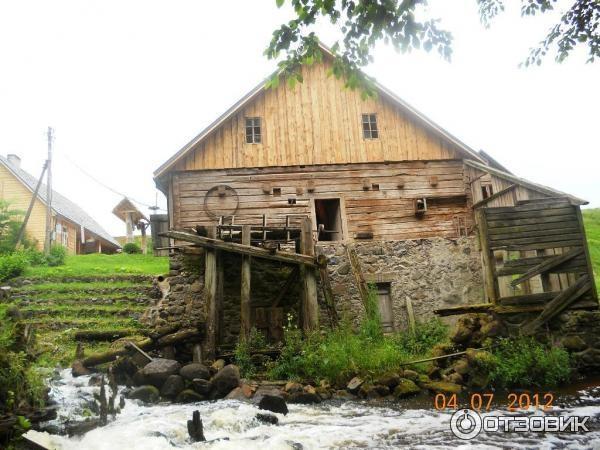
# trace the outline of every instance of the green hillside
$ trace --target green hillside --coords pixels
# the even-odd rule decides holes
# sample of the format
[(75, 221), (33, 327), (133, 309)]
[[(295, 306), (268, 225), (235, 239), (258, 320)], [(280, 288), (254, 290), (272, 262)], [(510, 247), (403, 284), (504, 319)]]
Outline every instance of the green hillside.
[(600, 208), (583, 210), (583, 215), (588, 242), (591, 255), (596, 284), (600, 289)]

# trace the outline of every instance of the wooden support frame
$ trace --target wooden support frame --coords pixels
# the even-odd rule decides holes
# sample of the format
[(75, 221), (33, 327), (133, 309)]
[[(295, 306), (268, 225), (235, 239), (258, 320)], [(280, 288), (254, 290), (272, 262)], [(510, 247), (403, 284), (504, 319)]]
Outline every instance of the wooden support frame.
[(352, 245), (347, 245), (347, 253), (348, 257), (357, 285), (362, 302), (365, 308), (368, 303), (369, 290), (362, 271), (358, 257), (357, 253)]

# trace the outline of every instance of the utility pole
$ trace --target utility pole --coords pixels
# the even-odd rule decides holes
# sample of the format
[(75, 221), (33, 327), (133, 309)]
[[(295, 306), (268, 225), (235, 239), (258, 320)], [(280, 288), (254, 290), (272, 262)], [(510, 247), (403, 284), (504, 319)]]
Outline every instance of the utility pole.
[(48, 156), (46, 164), (47, 178), (47, 186), (46, 201), (47, 207), (44, 252), (48, 256), (51, 247), (52, 233), (52, 182), (51, 169), (52, 153), (53, 129), (48, 126), (47, 135)]

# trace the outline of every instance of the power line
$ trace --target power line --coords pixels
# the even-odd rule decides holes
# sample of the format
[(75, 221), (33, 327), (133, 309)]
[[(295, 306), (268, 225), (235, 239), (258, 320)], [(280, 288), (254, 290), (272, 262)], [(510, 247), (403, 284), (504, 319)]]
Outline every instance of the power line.
[(140, 201), (117, 190), (113, 188), (97, 178), (93, 175), (88, 172), (67, 155), (64, 155), (67, 160), (73, 165), (81, 172), (88, 177), (101, 186), (115, 194), (133, 201), (138, 204), (150, 209), (157, 209), (161, 211), (167, 211), (162, 208), (157, 208), (157, 205), (150, 205)]

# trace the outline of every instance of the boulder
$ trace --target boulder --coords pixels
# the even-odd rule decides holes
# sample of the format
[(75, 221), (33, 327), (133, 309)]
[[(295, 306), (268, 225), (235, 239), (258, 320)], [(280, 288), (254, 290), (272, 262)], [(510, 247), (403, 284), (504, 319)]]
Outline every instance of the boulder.
[(562, 339), (561, 344), (565, 349), (571, 352), (579, 352), (585, 350), (588, 346), (584, 340), (580, 336), (574, 335), (570, 335), (572, 336), (567, 336)]
[(320, 403), (321, 399), (314, 389), (311, 390), (290, 394), (288, 401), (290, 403), (305, 404), (313, 404)]
[(191, 388), (196, 392), (201, 395), (206, 396), (208, 396), (212, 389), (212, 384), (210, 381), (203, 379), (194, 379), (191, 383)]
[(349, 393), (355, 394), (357, 393), (364, 382), (365, 381), (358, 377), (355, 377), (351, 379), (346, 388)]
[(288, 408), (286, 402), (281, 396), (267, 394), (263, 395), (258, 404), (259, 409), (267, 410), (272, 412), (279, 413), (286, 415), (288, 412)]
[(431, 381), (428, 383), (423, 384), (423, 387), (427, 389), (436, 393), (451, 394), (459, 394), (462, 390), (462, 386), (450, 382), (440, 381)]
[(469, 371), (469, 364), (466, 358), (461, 358), (453, 364), (453, 368), (455, 372), (461, 375), (466, 375)]
[(216, 374), (211, 381), (214, 388), (216, 392), (217, 398), (222, 398), (234, 389), (240, 385), (240, 373), (238, 367), (231, 364), (224, 367), (220, 370)]
[(243, 384), (242, 386), (235, 388), (228, 394), (225, 397), (226, 400), (233, 400), (246, 401), (251, 398), (253, 393), (251, 388), (248, 384)]
[(455, 372), (448, 374), (444, 380), (455, 384), (463, 384), (464, 380), (463, 376), (459, 373), (458, 372)]
[(417, 372), (413, 370), (409, 369), (405, 369), (402, 374), (402, 378), (405, 378), (413, 381), (417, 381), (419, 377), (420, 374)]
[(258, 413), (255, 417), (259, 422), (273, 425), (277, 425), (279, 420), (276, 416), (272, 414)]
[(199, 394), (193, 390), (189, 389), (185, 389), (178, 394), (175, 401), (179, 403), (191, 403), (203, 401), (207, 398), (204, 396)]
[(380, 396), (377, 389), (376, 388), (373, 384), (369, 383), (363, 383), (359, 390), (357, 394), (359, 398), (366, 399), (370, 399), (379, 398)]
[(211, 368), (215, 370), (215, 372), (217, 372), (225, 367), (225, 362), (223, 359), (219, 359), (215, 361), (212, 363)]
[(303, 388), (302, 384), (295, 382), (287, 382), (284, 388), (285, 392), (292, 394), (293, 393), (302, 392)]
[(384, 397), (390, 394), (391, 393), (391, 389), (386, 385), (379, 384), (375, 384), (374, 387), (375, 390), (379, 396)]
[(129, 394), (129, 398), (139, 400), (145, 403), (154, 403), (158, 402), (160, 395), (159, 390), (155, 386), (149, 385), (146, 385), (135, 388)]
[(333, 394), (330, 388), (324, 387), (318, 387), (317, 389), (316, 387), (316, 392), (319, 396), (320, 398), (324, 400), (328, 400), (332, 398)]
[(385, 386), (389, 388), (389, 390), (393, 390), (398, 384), (400, 379), (399, 375), (395, 373), (390, 373), (382, 376), (375, 380), (375, 384)]
[(92, 373), (90, 369), (86, 368), (80, 360), (75, 360), (72, 364), (72, 376), (75, 377), (89, 375)]
[(354, 400), (356, 397), (352, 394), (345, 390), (338, 390), (333, 393), (332, 398), (335, 400)]
[(160, 388), (162, 385), (170, 375), (178, 374), (181, 367), (179, 363), (175, 360), (172, 360), (160, 358), (156, 358), (141, 369), (141, 374), (146, 384), (150, 384)]
[(184, 366), (180, 369), (179, 374), (186, 380), (190, 381), (196, 379), (203, 379), (207, 380), (210, 379), (210, 373), (208, 368), (202, 364), (198, 363), (192, 363)]
[(393, 394), (395, 398), (399, 399), (404, 398), (418, 394), (421, 390), (416, 384), (415, 382), (409, 379), (405, 378), (401, 378), (398, 384), (395, 388)]
[(162, 397), (170, 399), (174, 399), (180, 392), (184, 390), (185, 386), (184, 380), (182, 376), (178, 375), (170, 375), (163, 384), (160, 393)]
[(289, 397), (288, 393), (280, 390), (273, 386), (260, 386), (254, 394), (253, 401), (257, 404), (259, 403), (263, 396), (268, 395), (272, 395), (280, 397), (285, 400)]

